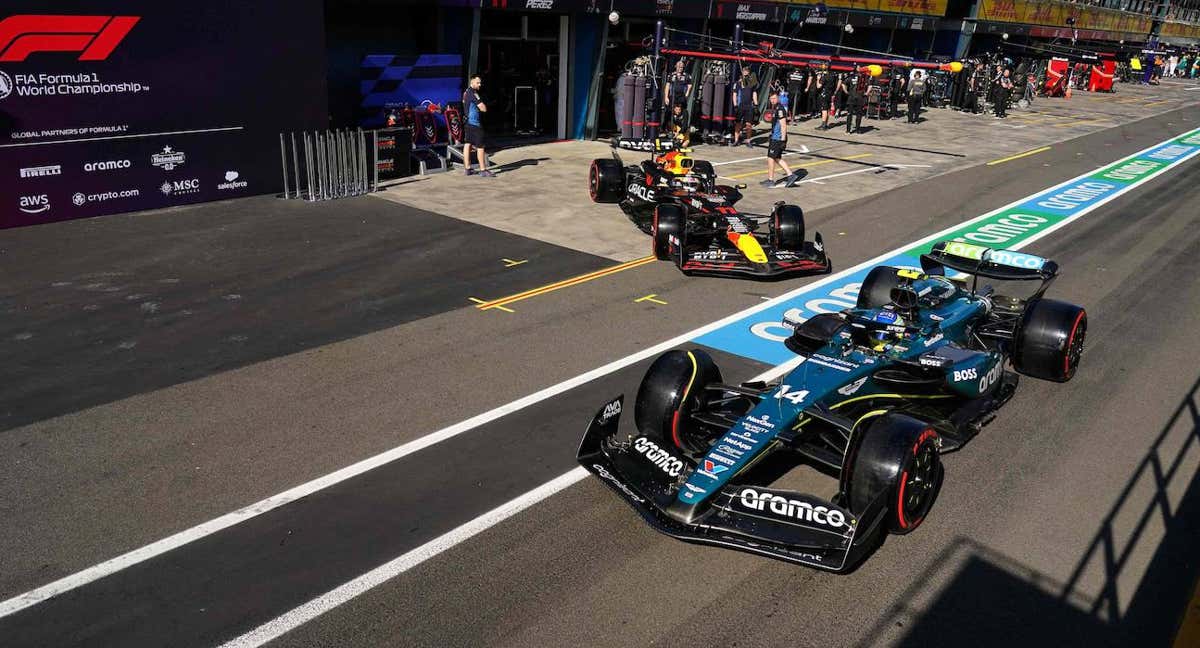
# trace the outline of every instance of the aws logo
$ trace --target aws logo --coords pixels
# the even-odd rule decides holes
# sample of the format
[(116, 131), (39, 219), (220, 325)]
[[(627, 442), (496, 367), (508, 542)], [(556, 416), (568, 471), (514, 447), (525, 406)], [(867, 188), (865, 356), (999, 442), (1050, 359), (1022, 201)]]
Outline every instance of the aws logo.
[(132, 16), (13, 15), (0, 22), (0, 62), (24, 62), (29, 55), (38, 52), (79, 52), (78, 61), (105, 61), (141, 18)]

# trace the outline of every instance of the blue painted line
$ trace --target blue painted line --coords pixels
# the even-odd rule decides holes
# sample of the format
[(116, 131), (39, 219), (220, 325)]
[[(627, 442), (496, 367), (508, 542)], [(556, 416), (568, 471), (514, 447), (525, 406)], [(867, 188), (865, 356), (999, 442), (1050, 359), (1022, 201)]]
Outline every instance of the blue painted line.
[[(919, 268), (919, 256), (937, 241), (951, 239), (983, 244), (998, 249), (1018, 249), (1060, 228), (1200, 154), (1200, 129), (1195, 129), (975, 218), (869, 260), (776, 298), (767, 304), (697, 337), (692, 340), (709, 347), (769, 364), (778, 365), (796, 357), (782, 343), (792, 330), (781, 323), (786, 313), (790, 319), (801, 320), (821, 312), (834, 312), (854, 306), (862, 282), (869, 271), (878, 265)], [(1155, 167), (1143, 164), (1147, 159), (1156, 163), (1158, 168), (1152, 172), (1127, 172), (1121, 182), (1101, 175), (1125, 168), (1135, 170)]]

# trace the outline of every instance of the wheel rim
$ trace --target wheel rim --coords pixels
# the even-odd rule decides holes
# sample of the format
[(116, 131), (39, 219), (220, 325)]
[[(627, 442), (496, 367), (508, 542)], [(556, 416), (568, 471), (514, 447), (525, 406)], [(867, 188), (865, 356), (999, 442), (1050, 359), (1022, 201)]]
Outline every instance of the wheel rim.
[(926, 444), (919, 450), (904, 477), (901, 506), (908, 526), (914, 526), (921, 521), (928, 506), (935, 483), (936, 475), (935, 451), (931, 444)]
[(1080, 361), (1083, 349), (1087, 325), (1082, 313), (1081, 313), (1068, 341), (1066, 363), (1064, 374), (1069, 378), (1072, 377), (1074, 372)]
[(594, 163), (590, 169), (589, 178), (589, 193), (592, 200), (595, 201), (598, 191), (598, 168)]

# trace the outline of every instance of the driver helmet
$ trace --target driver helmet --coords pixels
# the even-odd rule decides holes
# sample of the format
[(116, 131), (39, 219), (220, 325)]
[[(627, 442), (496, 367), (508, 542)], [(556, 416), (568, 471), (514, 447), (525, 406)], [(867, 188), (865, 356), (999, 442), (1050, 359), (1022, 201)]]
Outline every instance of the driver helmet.
[(904, 318), (894, 310), (888, 309), (881, 309), (873, 316), (872, 321), (885, 325), (871, 333), (871, 339), (876, 342), (881, 346), (891, 342), (899, 338), (900, 334), (888, 328), (890, 326), (902, 327), (906, 325)]
[(689, 174), (694, 164), (694, 160), (679, 151), (672, 151), (662, 156), (662, 168), (667, 172), (679, 176), (685, 176)]

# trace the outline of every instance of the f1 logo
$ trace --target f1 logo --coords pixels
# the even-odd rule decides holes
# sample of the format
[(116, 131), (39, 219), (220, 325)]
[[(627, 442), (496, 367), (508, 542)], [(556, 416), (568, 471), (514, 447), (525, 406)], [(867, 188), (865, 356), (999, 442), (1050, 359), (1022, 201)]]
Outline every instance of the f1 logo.
[(104, 61), (140, 19), (140, 17), (122, 16), (17, 15), (13, 15), (0, 22), (0, 62), (21, 62), (34, 52), (81, 52), (78, 61)]

